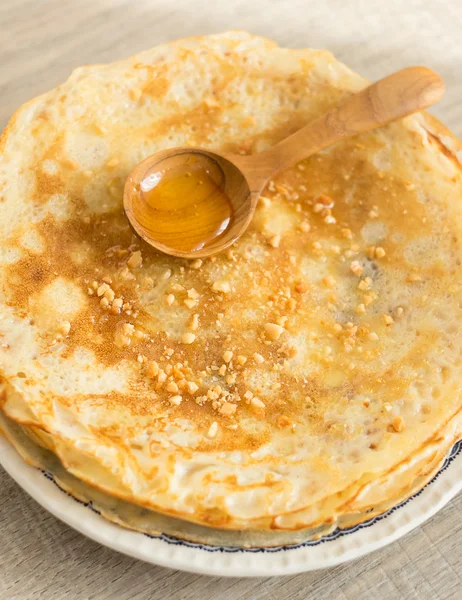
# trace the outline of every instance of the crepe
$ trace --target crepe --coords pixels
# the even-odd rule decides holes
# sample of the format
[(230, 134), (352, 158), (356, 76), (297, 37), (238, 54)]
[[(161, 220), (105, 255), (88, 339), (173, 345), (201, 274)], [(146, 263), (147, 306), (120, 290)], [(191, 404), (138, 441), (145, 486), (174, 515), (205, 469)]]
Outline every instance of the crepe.
[[(58, 487), (108, 520), (126, 528), (153, 536), (168, 535), (169, 537), (210, 546), (247, 548), (256, 547), (275, 547), (293, 545), (325, 537), (335, 529), (354, 526), (386, 511), (397, 502), (397, 497), (385, 504), (378, 504), (373, 509), (355, 514), (344, 515), (335, 522), (327, 522), (315, 527), (296, 531), (239, 530), (217, 529), (170, 517), (109, 495), (85, 483), (69, 473), (53, 453), (32, 440), (31, 432), (20, 425), (16, 424), (0, 412), (0, 430), (12, 444), (28, 464), (43, 471), (45, 476), (50, 477)], [(403, 501), (426, 484), (439, 468), (444, 458), (443, 454), (432, 450), (420, 464), (414, 465), (416, 477), (411, 488), (401, 491), (399, 502)]]
[(312, 530), (383, 509), (421, 486), (435, 470), (451, 445), (462, 436), (460, 383), (461, 339), (458, 330), (462, 312), (461, 275), (462, 188), (457, 139), (434, 119), (422, 113), (336, 145), (283, 172), (267, 185), (249, 231), (228, 251), (212, 259), (189, 261), (160, 254), (142, 242), (132, 231), (121, 207), (124, 178), (139, 161), (159, 150), (179, 145), (250, 154), (268, 148), (368, 83), (324, 51), (279, 49), (274, 43), (239, 31), (167, 44), (115, 64), (78, 68), (66, 83), (19, 109), (0, 141), (0, 373), (3, 389), (1, 410), (31, 437), (54, 453), (69, 474), (112, 497), (182, 520), (217, 529), (267, 532)]

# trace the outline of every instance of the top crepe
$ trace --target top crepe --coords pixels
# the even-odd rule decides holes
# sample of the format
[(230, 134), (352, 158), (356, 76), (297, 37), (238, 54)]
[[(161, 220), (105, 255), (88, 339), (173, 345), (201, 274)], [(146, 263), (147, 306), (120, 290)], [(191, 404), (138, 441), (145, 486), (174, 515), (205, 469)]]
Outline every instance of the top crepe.
[(172, 42), (115, 64), (78, 68), (65, 84), (21, 107), (9, 124), (0, 142), (0, 344), (1, 410), (59, 457), (70, 473), (109, 494), (184, 519), (220, 528), (297, 529), (335, 521), (341, 515), (362, 511), (401, 498), (461, 434), (461, 336), (457, 333), (462, 314), (462, 186), (456, 139), (433, 118), (420, 114), (339, 144), (280, 174), (265, 190), (253, 222), (246, 234), (227, 252), (209, 260), (191, 262), (162, 255), (141, 242), (132, 231), (121, 207), (124, 179), (137, 163), (158, 150), (176, 146), (199, 146), (213, 150), (252, 153), (271, 146), (368, 83), (323, 51), (281, 49), (268, 40), (237, 32)]

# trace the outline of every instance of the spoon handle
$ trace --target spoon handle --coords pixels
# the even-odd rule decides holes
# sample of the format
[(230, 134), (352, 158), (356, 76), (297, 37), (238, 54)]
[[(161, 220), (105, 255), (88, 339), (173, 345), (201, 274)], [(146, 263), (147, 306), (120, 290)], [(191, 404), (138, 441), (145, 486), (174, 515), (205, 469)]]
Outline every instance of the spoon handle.
[(242, 164), (252, 188), (256, 189), (277, 172), (343, 139), (377, 128), (397, 119), (426, 108), (440, 100), (444, 91), (444, 83), (437, 73), (426, 67), (410, 67), (397, 72), (348, 97), (332, 110), (307, 125), (268, 150), (245, 158)]

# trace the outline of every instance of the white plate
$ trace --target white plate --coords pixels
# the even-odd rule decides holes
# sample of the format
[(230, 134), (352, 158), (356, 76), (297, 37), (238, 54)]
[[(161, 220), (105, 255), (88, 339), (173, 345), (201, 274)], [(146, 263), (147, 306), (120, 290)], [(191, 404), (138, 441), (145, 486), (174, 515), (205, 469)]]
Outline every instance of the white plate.
[(103, 519), (91, 506), (78, 501), (59, 488), (50, 475), (27, 465), (5, 439), (0, 436), (0, 463), (24, 490), (56, 517), (88, 537), (104, 545), (133, 557), (158, 565), (191, 572), (219, 576), (265, 576), (290, 574), (329, 567), (357, 558), (382, 547), (398, 539), (436, 513), (462, 489), (462, 441), (455, 445), (436, 477), (416, 495), (383, 515), (349, 529), (337, 530), (319, 541), (270, 549), (259, 549), (245, 550), (224, 547), (220, 548), (185, 542), (165, 535), (154, 537), (124, 529)]

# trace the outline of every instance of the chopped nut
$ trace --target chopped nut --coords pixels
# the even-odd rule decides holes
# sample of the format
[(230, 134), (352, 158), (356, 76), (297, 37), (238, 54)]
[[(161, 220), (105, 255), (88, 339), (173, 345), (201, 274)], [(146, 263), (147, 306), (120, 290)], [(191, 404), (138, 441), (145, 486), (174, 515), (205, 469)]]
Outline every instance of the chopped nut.
[(373, 294), (365, 294), (363, 295), (363, 299), (365, 306), (367, 306), (369, 305), (374, 301), (375, 297)]
[(188, 297), (194, 300), (197, 300), (200, 296), (200, 294), (193, 288), (192, 288), (187, 291), (187, 293)]
[(179, 389), (177, 383), (176, 383), (172, 381), (167, 384), (166, 389), (169, 392), (173, 393), (177, 393)]
[(358, 285), (358, 289), (365, 291), (370, 290), (372, 286), (372, 279), (369, 277), (365, 277), (364, 279), (360, 281)]
[(190, 332), (187, 332), (183, 334), (181, 340), (183, 344), (192, 344), (196, 338), (195, 334), (194, 334)]
[(106, 163), (109, 168), (114, 167), (118, 165), (120, 161), (119, 160), (118, 158), (113, 158)]
[(396, 317), (400, 318), (403, 315), (404, 311), (403, 307), (400, 307), (400, 306), (396, 308), (395, 313)]
[(122, 331), (124, 335), (132, 336), (134, 334), (135, 328), (133, 324), (129, 323), (124, 323), (122, 326)]
[(243, 395), (246, 400), (250, 401), (253, 397), (253, 393), (249, 390), (245, 392), (244, 395)]
[(383, 405), (384, 410), (388, 412), (390, 412), (392, 409), (392, 405), (390, 403), (386, 402)]
[(222, 406), (219, 408), (219, 412), (224, 415), (226, 416), (230, 416), (234, 414), (235, 413), (237, 408), (236, 404), (231, 403), (227, 402), (224, 402)]
[(162, 387), (162, 385), (167, 379), (167, 374), (165, 371), (161, 370), (159, 370), (159, 372), (157, 376), (157, 386), (158, 388)]
[(376, 332), (371, 332), (370, 334), (369, 332), (368, 338), (373, 341), (377, 341), (379, 338), (379, 337)]
[(173, 304), (175, 301), (175, 296), (172, 294), (168, 294), (166, 297), (166, 304), (169, 306), (173, 305)]
[(199, 388), (199, 386), (194, 382), (187, 382), (186, 386), (187, 388), (188, 393), (193, 394), (195, 394)]
[(159, 373), (159, 366), (157, 362), (155, 361), (150, 361), (147, 366), (146, 373), (147, 377), (152, 378), (156, 377)]
[(196, 270), (200, 268), (202, 266), (203, 262), (201, 259), (195, 259), (190, 265), (191, 268)]
[(233, 352), (228, 350), (224, 352), (222, 357), (225, 363), (229, 363), (231, 360), (233, 356)]
[(99, 297), (103, 296), (106, 291), (110, 289), (109, 285), (106, 283), (102, 283), (97, 289), (97, 293), (98, 297)]
[(250, 405), (256, 408), (265, 408), (265, 404), (258, 398), (256, 397), (254, 397), (250, 399)]
[(114, 291), (110, 288), (104, 292), (104, 298), (106, 298), (109, 302), (110, 303), (114, 301), (115, 295)]
[(302, 232), (306, 233), (310, 231), (311, 228), (309, 222), (307, 221), (301, 221), (303, 222), (299, 224), (299, 228)]
[(225, 374), (227, 369), (226, 365), (223, 365), (219, 368), (218, 372), (220, 376), (224, 376)]
[(402, 432), (405, 428), (405, 424), (403, 418), (400, 416), (396, 416), (393, 421), (392, 425), (396, 432)]
[(244, 365), (247, 361), (247, 357), (243, 355), (238, 355), (236, 359), (237, 363), (240, 365)]
[(188, 298), (184, 300), (184, 304), (189, 308), (191, 309), (195, 307), (197, 305), (197, 301), (189, 298)]
[(327, 224), (335, 224), (336, 222), (336, 218), (331, 215), (326, 215), (324, 218), (324, 222)]
[(262, 196), (259, 197), (259, 202), (264, 208), (268, 208), (271, 204), (271, 200), (269, 198)]
[(66, 321), (62, 321), (64, 322), (61, 322), (58, 328), (58, 333), (62, 335), (62, 336), (66, 336), (69, 334), (71, 327), (71, 326), (70, 322)]
[(232, 290), (231, 289), (229, 282), (225, 281), (217, 281), (219, 282), (214, 282), (212, 286), (212, 290), (216, 292), (228, 293)]
[(306, 282), (300, 281), (295, 284), (295, 288), (294, 288), (296, 292), (301, 294), (305, 293), (308, 289), (308, 286)]
[(346, 238), (348, 239), (352, 239), (352, 233), (351, 229), (347, 228), (342, 228), (341, 231), (342, 235)]
[(375, 258), (375, 254), (376, 248), (375, 246), (371, 246), (367, 248), (366, 253), (367, 257), (371, 260)]
[(356, 312), (359, 314), (365, 314), (366, 312), (366, 308), (364, 304), (362, 303), (360, 303), (356, 308)]
[(378, 258), (382, 258), (386, 255), (386, 251), (381, 247), (377, 247), (375, 250), (375, 256)]
[(216, 437), (218, 430), (218, 424), (217, 422), (213, 422), (210, 427), (207, 433), (207, 437), (212, 438)]
[(133, 268), (137, 268), (141, 266), (142, 264), (142, 258), (141, 251), (137, 251), (133, 252), (127, 262), (128, 267)]
[(171, 276), (172, 272), (171, 269), (168, 269), (163, 273), (162, 278), (164, 280), (168, 280)]
[(127, 267), (124, 267), (120, 272), (120, 276), (122, 279), (133, 280), (135, 279), (135, 276), (131, 273)]
[(190, 328), (192, 331), (196, 331), (199, 327), (199, 316), (197, 313), (193, 315), (191, 319)]
[(170, 399), (169, 400), (171, 404), (178, 406), (181, 404), (182, 400), (182, 396), (178, 395), (177, 395), (170, 397)]
[(265, 361), (264, 357), (260, 354), (256, 352), (253, 355), (254, 360), (257, 364), (261, 364), (265, 362)]
[(354, 275), (359, 276), (361, 276), (363, 272), (363, 268), (359, 261), (353, 261), (350, 265), (350, 269)]
[(383, 319), (386, 325), (388, 326), (394, 323), (394, 319), (389, 315), (385, 314), (383, 315)]
[(280, 244), (281, 239), (281, 235), (280, 234), (276, 234), (272, 236), (269, 241), (270, 246), (274, 248), (278, 248)]
[(284, 330), (284, 328), (274, 323), (266, 323), (264, 326), (265, 332), (267, 336), (269, 339), (274, 341), (278, 339), (280, 337)]
[(109, 302), (107, 298), (103, 297), (100, 301), (100, 304), (102, 308), (107, 308), (109, 306)]
[(123, 299), (121, 298), (115, 298), (112, 303), (112, 307), (113, 311), (119, 312), (123, 305)]

